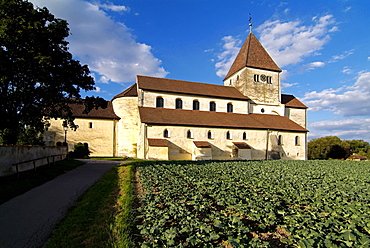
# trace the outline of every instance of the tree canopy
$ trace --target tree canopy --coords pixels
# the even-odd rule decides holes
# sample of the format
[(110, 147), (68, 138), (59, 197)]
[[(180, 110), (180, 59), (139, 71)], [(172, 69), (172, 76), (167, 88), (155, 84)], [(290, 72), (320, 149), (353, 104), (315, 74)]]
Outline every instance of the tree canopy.
[(106, 101), (98, 97), (81, 98), (80, 91), (83, 90), (87, 91), (94, 90), (94, 82), (87, 65), (81, 65), (79, 61), (73, 59), (72, 55), (68, 50), (68, 43), (65, 39), (69, 34), (68, 22), (54, 17), (47, 8), (34, 8), (33, 4), (24, 0), (1, 0), (0, 5), (0, 104), (0, 115), (2, 119), (0, 123), (0, 135), (4, 144), (15, 144), (26, 127), (30, 127), (37, 131), (42, 132), (47, 124), (48, 118), (64, 118), (72, 128), (74, 126), (72, 114), (70, 107), (70, 103), (84, 103), (86, 112), (98, 107), (106, 107)]
[(320, 137), (322, 138), (313, 139), (308, 142), (308, 159), (330, 159), (328, 158), (337, 159), (345, 159), (351, 155), (351, 154), (355, 154), (366, 157), (370, 157), (370, 145), (368, 142), (361, 140), (341, 140), (339, 137), (333, 136)]

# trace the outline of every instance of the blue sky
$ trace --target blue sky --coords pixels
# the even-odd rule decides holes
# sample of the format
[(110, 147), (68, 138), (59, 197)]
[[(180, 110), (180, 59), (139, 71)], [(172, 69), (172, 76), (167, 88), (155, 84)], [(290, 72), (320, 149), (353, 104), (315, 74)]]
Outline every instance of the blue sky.
[(146, 75), (198, 82), (222, 84), (222, 80), (249, 32), (249, 12), (252, 16), (253, 32), (282, 70), (282, 93), (293, 94), (309, 107), (308, 116), (309, 139), (332, 135), (338, 136), (343, 139), (362, 139), (370, 142), (370, 14), (370, 2), (366, 0), (313, 0), (309, 1), (297, 0), (286, 1), (208, 0), (98, 0), (30, 0), (38, 7), (46, 6), (56, 17), (68, 20), (71, 34), (68, 38), (70, 51), (81, 63), (88, 65), (95, 79), (97, 90), (85, 94), (99, 96), (109, 100), (135, 82), (136, 75)]

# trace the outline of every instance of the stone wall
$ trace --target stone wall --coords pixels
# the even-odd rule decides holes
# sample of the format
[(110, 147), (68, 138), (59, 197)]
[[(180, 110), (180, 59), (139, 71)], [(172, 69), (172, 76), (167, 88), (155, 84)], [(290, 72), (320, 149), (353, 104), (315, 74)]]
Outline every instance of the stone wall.
[[(58, 161), (67, 157), (67, 152), (66, 147), (44, 146), (0, 146), (0, 176), (12, 175), (16, 173), (16, 166), (12, 166), (13, 164), (31, 160), (39, 158), (46, 157), (54, 155), (63, 155), (61, 156), (55, 156), (55, 161)], [(19, 172), (33, 169), (34, 165), (32, 161), (31, 162), (23, 163), (19, 165)], [(48, 162), (47, 158), (46, 158), (35, 161), (36, 167), (47, 164)], [(53, 162), (52, 158), (49, 158), (49, 162)]]

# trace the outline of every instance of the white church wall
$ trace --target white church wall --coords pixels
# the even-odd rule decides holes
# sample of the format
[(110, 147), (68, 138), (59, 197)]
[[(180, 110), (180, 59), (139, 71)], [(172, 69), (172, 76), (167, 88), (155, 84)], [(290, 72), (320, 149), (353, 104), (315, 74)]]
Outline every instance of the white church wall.
[(306, 118), (307, 114), (307, 110), (305, 109), (287, 108), (286, 108), (285, 112), (285, 116), (292, 120), (301, 126), (305, 128), (307, 128), (307, 122)]
[[(74, 151), (74, 145), (80, 142), (83, 143), (88, 143), (89, 149), (91, 152), (90, 156), (115, 156), (115, 139), (116, 121), (112, 120), (100, 119), (76, 118), (74, 122), (78, 127), (75, 132), (69, 128), (67, 131), (67, 135), (68, 151)], [(50, 119), (50, 126), (47, 131), (44, 135), (50, 138), (46, 137), (46, 140), (51, 141), (52, 136), (54, 140), (54, 145), (58, 142), (63, 143), (65, 138), (65, 132), (62, 125), (64, 120), (58, 119)]]
[[(251, 100), (257, 104), (278, 105), (280, 104), (280, 77), (278, 72), (271, 71), (253, 68), (248, 68), (246, 67), (233, 75), (224, 81), (224, 86), (234, 85), (243, 95), (248, 96)], [(261, 80), (261, 75), (265, 75), (267, 77), (271, 77), (271, 84)], [(255, 82), (254, 74), (259, 76), (259, 82)]]
[(121, 118), (118, 122), (117, 129), (117, 136), (116, 140), (117, 146), (117, 156), (137, 157), (137, 151), (138, 129), (138, 121), (139, 117), (138, 108), (138, 97), (124, 97), (113, 100), (112, 104), (115, 114)]
[(199, 111), (210, 111), (210, 102), (216, 102), (216, 112), (227, 112), (227, 104), (230, 103), (233, 105), (233, 112), (235, 113), (248, 114), (248, 101), (229, 99), (224, 99), (208, 97), (192, 95), (178, 94), (174, 94), (162, 92), (154, 92), (144, 91), (144, 95), (143, 106), (146, 107), (156, 107), (156, 97), (163, 97), (164, 101), (164, 108), (176, 109), (176, 99), (181, 99), (183, 103), (183, 108), (181, 109), (188, 110), (193, 110), (193, 101), (198, 99), (199, 103)]

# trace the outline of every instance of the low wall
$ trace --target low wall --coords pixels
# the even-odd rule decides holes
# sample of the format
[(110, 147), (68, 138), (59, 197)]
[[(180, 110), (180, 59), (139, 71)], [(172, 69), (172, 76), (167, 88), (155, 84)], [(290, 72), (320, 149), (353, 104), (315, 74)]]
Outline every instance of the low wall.
[[(31, 162), (23, 163), (18, 165), (19, 172), (29, 170), (34, 168), (34, 164), (31, 160), (40, 158), (45, 157), (44, 159), (40, 159), (35, 161), (35, 166), (37, 167), (48, 163), (48, 159), (46, 158), (55, 155), (63, 155), (61, 156), (54, 156), (55, 161), (57, 161), (66, 158), (67, 154), (67, 150), (66, 147), (44, 146), (0, 146), (0, 176), (4, 176), (11, 175), (17, 173), (16, 168), (17, 167), (12, 165), (18, 163), (25, 161), (29, 161)], [(53, 157), (49, 158), (49, 162), (53, 162)]]

